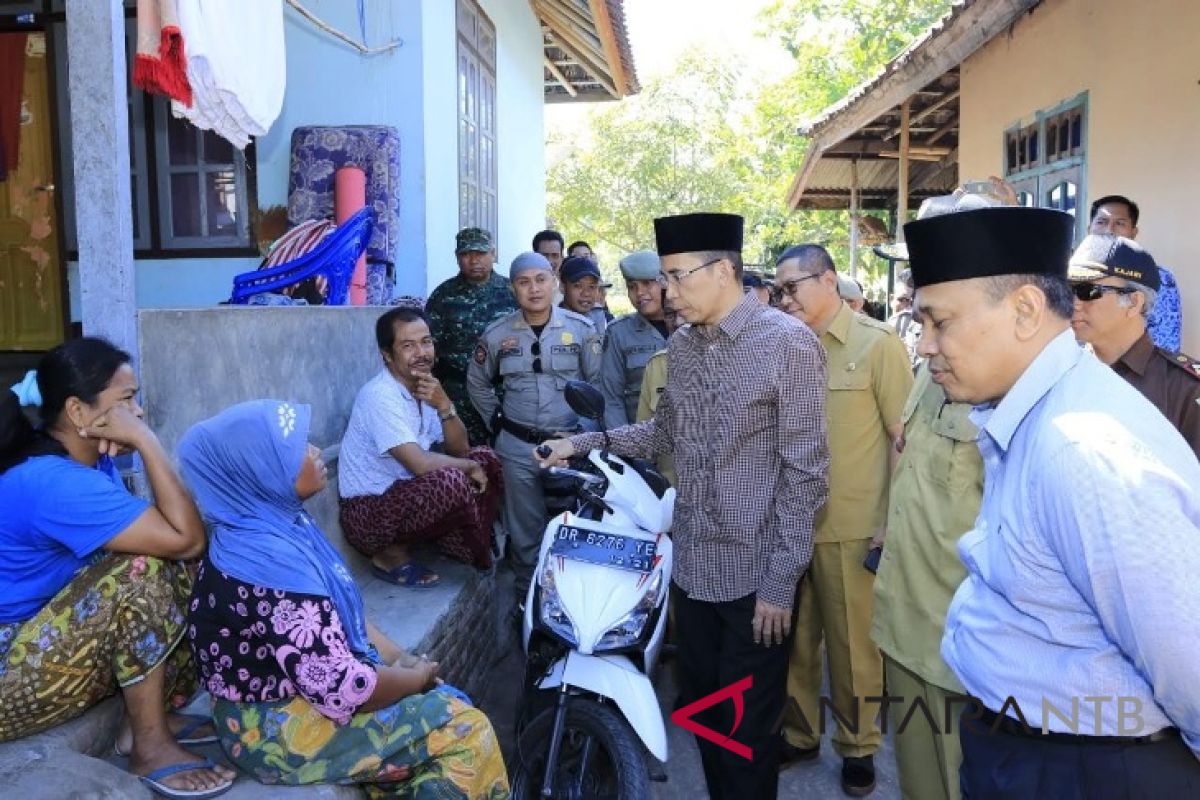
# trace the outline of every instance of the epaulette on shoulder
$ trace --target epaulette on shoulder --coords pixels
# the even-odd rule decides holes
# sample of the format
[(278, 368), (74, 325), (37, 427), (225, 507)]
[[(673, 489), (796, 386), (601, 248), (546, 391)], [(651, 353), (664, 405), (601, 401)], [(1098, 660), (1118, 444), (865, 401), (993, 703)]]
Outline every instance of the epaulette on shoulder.
[(1156, 352), (1174, 366), (1182, 370), (1194, 379), (1200, 381), (1200, 361), (1186, 354), (1180, 353), (1172, 353), (1157, 347)]
[(491, 322), (484, 328), (483, 335), (486, 335), (499, 326), (510, 322), (515, 315), (522, 313), (518, 310), (501, 316)]
[(887, 323), (878, 320), (865, 314), (855, 313), (856, 321), (864, 326), (886, 333), (895, 333), (895, 328)]
[(594, 329), (596, 324), (588, 317), (565, 307), (560, 307), (559, 309), (565, 318), (578, 322), (581, 322)]

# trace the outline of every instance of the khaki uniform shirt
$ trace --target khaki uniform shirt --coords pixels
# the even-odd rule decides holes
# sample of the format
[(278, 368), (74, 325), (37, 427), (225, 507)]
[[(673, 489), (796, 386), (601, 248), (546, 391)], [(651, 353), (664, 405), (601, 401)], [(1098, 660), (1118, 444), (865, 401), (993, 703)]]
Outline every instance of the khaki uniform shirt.
[(931, 381), (927, 366), (921, 366), (903, 414), (905, 445), (891, 482), (887, 538), (874, 587), (874, 614), (871, 637), (887, 655), (931, 684), (960, 693), (964, 689), (939, 654), (950, 599), (967, 573), (957, 553), (957, 540), (973, 526), (981, 504), (983, 485), (983, 465), (976, 441), (978, 428), (969, 420), (970, 404), (948, 402), (941, 387)]
[(1181, 434), (1200, 459), (1200, 362), (1186, 355), (1174, 353), (1155, 347), (1148, 334), (1144, 334), (1126, 353), (1112, 365), (1114, 370), (1142, 393), (1168, 420)]
[(906, 349), (891, 326), (852, 311), (844, 302), (828, 331), (820, 338), (827, 354), (827, 415), (830, 458), (829, 501), (816, 519), (816, 543), (848, 541), (871, 538), (883, 527), (886, 515), (889, 478), (889, 455), (893, 445), (886, 429), (899, 424), (913, 380)]
[[(666, 387), (667, 381), (667, 350), (663, 349), (654, 354), (646, 363), (643, 372), (636, 418), (636, 422), (643, 422), (653, 417), (658, 406), (660, 398)], [(668, 479), (675, 486), (677, 482), (673, 456), (664, 453), (657, 458), (657, 465), (662, 475)]]

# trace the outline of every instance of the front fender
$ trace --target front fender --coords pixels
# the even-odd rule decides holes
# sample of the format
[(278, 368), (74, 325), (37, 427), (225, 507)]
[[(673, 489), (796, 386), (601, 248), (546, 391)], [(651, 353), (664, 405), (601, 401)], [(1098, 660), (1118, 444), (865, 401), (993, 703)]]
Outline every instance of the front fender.
[(569, 652), (565, 661), (558, 661), (539, 685), (542, 689), (553, 689), (564, 683), (590, 691), (614, 701), (648, 750), (659, 760), (665, 762), (667, 758), (667, 740), (665, 726), (654, 689), (648, 677), (637, 669), (627, 657), (618, 655), (604, 656), (592, 656)]

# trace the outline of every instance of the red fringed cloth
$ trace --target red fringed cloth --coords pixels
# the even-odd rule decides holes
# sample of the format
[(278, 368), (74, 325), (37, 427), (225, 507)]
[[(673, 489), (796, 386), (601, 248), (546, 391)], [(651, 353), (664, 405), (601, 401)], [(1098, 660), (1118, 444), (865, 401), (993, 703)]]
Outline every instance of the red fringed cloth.
[(133, 70), (133, 84), (148, 92), (167, 96), (190, 108), (193, 102), (192, 90), (187, 75), (187, 60), (182, 33), (179, 24), (176, 0), (137, 0), (137, 46)]

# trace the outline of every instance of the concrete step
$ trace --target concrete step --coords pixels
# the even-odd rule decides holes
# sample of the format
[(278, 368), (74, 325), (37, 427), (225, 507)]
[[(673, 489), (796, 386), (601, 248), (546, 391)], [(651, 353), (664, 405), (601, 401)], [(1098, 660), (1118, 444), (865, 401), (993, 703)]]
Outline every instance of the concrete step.
[[(438, 559), (422, 559), (442, 577), (438, 585), (428, 589), (407, 589), (358, 573), (368, 618), (402, 647), (442, 661), (444, 678), (474, 696), (482, 691), (496, 648), (495, 577), (461, 564)], [(126, 770), (127, 760), (113, 754), (113, 744), (123, 713), (123, 702), (117, 696), (104, 701), (80, 717), (44, 733), (0, 745), (0, 796), (25, 800), (80, 798), (111, 800), (141, 800), (155, 796)], [(357, 787), (325, 785), (296, 787), (266, 786), (243, 774), (225, 797), (234, 800), (347, 800), (364, 796)], [(218, 745), (191, 749), (198, 754), (228, 763)], [(206, 713), (206, 701), (201, 700), (188, 711)]]

